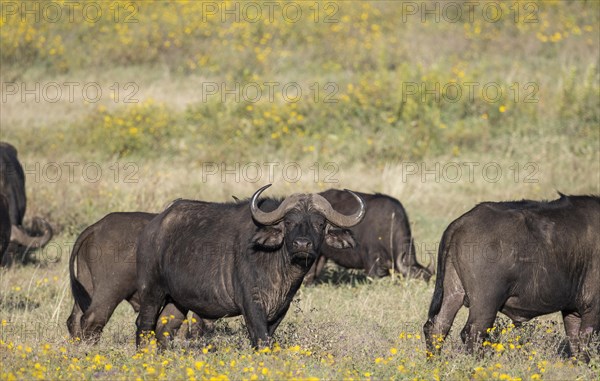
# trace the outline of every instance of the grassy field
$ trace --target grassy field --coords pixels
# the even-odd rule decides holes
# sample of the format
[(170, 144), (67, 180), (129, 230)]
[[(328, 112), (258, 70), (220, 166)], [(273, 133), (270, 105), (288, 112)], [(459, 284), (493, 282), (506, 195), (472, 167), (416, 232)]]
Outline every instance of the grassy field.
[(319, 191), (332, 187), (387, 193), (401, 200), (409, 215), (420, 262), (428, 263), (447, 224), (483, 200), (555, 199), (558, 191), (568, 194), (600, 194), (600, 147), (599, 2), (591, 1), (482, 2), (469, 17), (467, 2), (452, 2), (463, 12), (460, 17), (442, 2), (275, 2), (271, 20), (267, 3), (219, 2), (90, 2), (88, 8), (63, 2), (31, 1), (26, 14), (18, 2), (3, 2), (0, 28), (1, 140), (15, 144), (27, 173), (28, 219), (40, 214), (54, 225), (56, 236), (45, 249), (30, 254), (28, 262), (0, 270), (0, 378), (5, 379), (466, 379), (598, 379), (600, 362), (596, 355), (588, 366), (559, 357), (558, 350), (565, 334), (558, 314), (538, 318), (516, 331), (505, 318), (498, 318), (496, 333), (481, 358), (466, 354), (457, 335), (466, 319), (466, 309), (461, 310), (441, 357), (426, 360), (422, 330), (434, 284), (395, 278), (375, 280), (330, 265), (323, 283), (301, 289), (276, 335), (277, 345), (270, 351), (252, 351), (241, 318), (219, 320), (215, 335), (201, 340), (176, 339), (173, 350), (136, 352), (134, 343), (135, 315), (128, 305), (119, 306), (98, 346), (70, 342), (65, 323), (72, 305), (67, 268), (71, 245), (84, 228), (111, 211), (160, 211), (175, 197), (220, 201), (249, 196), (262, 185), (273, 182), (272, 195)]

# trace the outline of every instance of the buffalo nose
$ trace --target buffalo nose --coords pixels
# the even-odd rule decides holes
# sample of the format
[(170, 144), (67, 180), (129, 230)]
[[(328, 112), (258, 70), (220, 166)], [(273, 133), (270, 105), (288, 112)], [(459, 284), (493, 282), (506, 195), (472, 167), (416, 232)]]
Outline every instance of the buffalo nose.
[(312, 247), (312, 243), (309, 239), (303, 238), (298, 238), (293, 241), (293, 245), (294, 249), (301, 251), (305, 251), (311, 249)]

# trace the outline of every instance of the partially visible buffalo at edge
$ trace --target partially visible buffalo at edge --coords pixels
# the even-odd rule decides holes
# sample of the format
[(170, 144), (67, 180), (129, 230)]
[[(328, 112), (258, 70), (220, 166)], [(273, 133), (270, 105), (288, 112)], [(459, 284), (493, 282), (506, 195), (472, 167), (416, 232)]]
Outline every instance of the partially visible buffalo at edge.
[[(0, 142), (0, 194), (5, 197), (5, 202), (1, 203), (0, 208), (6, 209), (9, 217), (10, 227), (10, 242), (29, 248), (40, 248), (49, 242), (53, 234), (51, 226), (43, 219), (35, 217), (32, 224), (37, 230), (42, 232), (42, 236), (32, 236), (26, 231), (22, 225), (26, 207), (25, 178), (23, 170), (17, 156), (17, 150), (11, 145), (4, 142)], [(10, 263), (10, 259), (2, 255), (9, 251), (14, 251), (5, 246), (3, 251), (0, 250), (0, 263), (3, 265)], [(9, 229), (6, 226), (6, 221), (2, 220), (3, 225), (0, 229), (4, 232)]]
[(4, 195), (0, 193), (0, 260), (2, 259), (4, 254), (8, 247), (10, 242), (11, 230), (11, 226), (8, 205), (8, 200)]
[(470, 352), (485, 337), (488, 329), (493, 326), (498, 310), (519, 324), (540, 315), (561, 311), (571, 351), (585, 361), (589, 361), (588, 346), (592, 335), (600, 333), (600, 196), (566, 196), (561, 194), (559, 199), (547, 202), (525, 200), (514, 202), (489, 202), (481, 203), (450, 224), (443, 234), (438, 255), (438, 275), (427, 321), (424, 326), (427, 349), (432, 354), (438, 353), (458, 311), (463, 305), (469, 308), (468, 320), (460, 336)]

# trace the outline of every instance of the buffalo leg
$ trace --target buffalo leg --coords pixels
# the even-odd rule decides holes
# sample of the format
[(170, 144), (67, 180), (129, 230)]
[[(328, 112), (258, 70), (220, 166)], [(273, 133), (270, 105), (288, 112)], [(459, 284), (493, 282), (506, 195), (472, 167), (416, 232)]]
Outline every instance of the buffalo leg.
[(440, 352), (443, 341), (448, 334), (457, 313), (462, 306), (464, 301), (465, 293), (457, 273), (453, 266), (449, 265), (446, 272), (443, 285), (444, 292), (441, 307), (438, 313), (434, 316), (429, 318), (424, 327), (424, 333), (428, 352), (432, 354)]
[(573, 356), (579, 349), (579, 332), (581, 324), (581, 318), (574, 313), (566, 311), (562, 311), (563, 322), (568, 339), (569, 344), (568, 346), (569, 352), (568, 356)]
[[(139, 313), (140, 306), (138, 298), (133, 296), (126, 299), (127, 301), (132, 307), (134, 311), (134, 312)], [(136, 295), (135, 293), (134, 295)]]
[[(463, 274), (461, 279), (464, 289), (470, 291), (466, 293), (469, 303), (469, 313), (467, 321), (461, 333), (461, 338), (466, 345), (468, 353), (473, 353), (483, 339), (488, 336), (488, 331), (493, 325), (499, 310), (506, 301), (508, 297), (508, 288), (505, 280), (501, 277), (495, 277), (490, 273), (484, 282), (473, 273)], [(460, 266), (460, 261), (470, 261), (465, 254), (459, 260), (458, 266)], [(484, 255), (497, 254), (496, 248), (492, 248), (493, 251)]]
[(112, 298), (108, 299), (100, 298), (92, 299), (91, 305), (81, 318), (81, 336), (82, 340), (90, 340), (94, 343), (98, 342), (103, 329), (107, 323), (115, 309), (121, 300)]
[(314, 282), (318, 278), (323, 271), (324, 268), (328, 260), (325, 256), (321, 255), (318, 259), (316, 265), (314, 276)]
[(485, 285), (481, 284), (476, 288), (477, 283), (471, 276), (466, 280), (474, 285), (470, 287), (467, 282), (465, 288), (473, 291), (467, 294), (469, 301), (469, 313), (467, 321), (461, 333), (461, 338), (466, 345), (469, 353), (473, 353), (475, 349), (488, 334), (488, 329), (492, 328), (498, 312), (507, 299), (507, 291), (504, 285), (504, 281), (500, 279), (489, 278)]
[(579, 344), (578, 358), (588, 364), (590, 360), (590, 350), (589, 345), (594, 334), (600, 334), (600, 307), (596, 306), (595, 311), (590, 311), (581, 315), (581, 323), (579, 329)]
[(74, 303), (73, 307), (72, 312), (67, 321), (67, 325), (71, 338), (81, 338), (82, 335), (81, 330), (81, 317), (83, 316), (83, 312), (77, 303)]
[(141, 296), (140, 311), (136, 320), (136, 346), (139, 348), (153, 333), (155, 329), (158, 316), (161, 308), (165, 302), (166, 296), (163, 290), (156, 286), (152, 287), (144, 286), (140, 292)]
[(444, 297), (444, 300), (439, 314), (432, 319), (428, 320), (424, 328), (424, 330), (428, 351), (433, 354), (441, 352), (441, 344), (447, 336), (457, 313), (463, 305), (464, 294), (455, 293)]
[[(244, 308), (243, 315), (250, 337), (251, 344), (254, 349), (265, 347), (270, 345), (270, 339), (267, 326), (267, 317), (263, 308), (256, 303), (250, 301), (244, 304)], [(243, 299), (246, 300), (252, 300), (250, 296)]]
[(313, 265), (305, 277), (305, 284), (309, 285), (314, 283), (322, 271), (325, 266), (327, 260), (326, 256), (320, 255), (317, 260)]
[(465, 326), (461, 332), (461, 339), (467, 346), (467, 350), (469, 353), (473, 353), (476, 347), (487, 335), (487, 330), (492, 327), (497, 315), (497, 311), (493, 311), (490, 309), (483, 309), (471, 307), (469, 311), (469, 315)]
[(215, 328), (215, 324), (213, 320), (207, 319), (203, 319), (194, 313), (192, 313), (192, 319), (189, 331), (187, 331), (186, 338), (189, 339), (194, 338), (198, 339), (202, 337), (206, 334), (213, 332)]
[(179, 309), (175, 304), (169, 303), (162, 310), (156, 324), (156, 334), (158, 343), (163, 347), (167, 346), (169, 340), (173, 340), (178, 330), (182, 325), (188, 311)]
[(270, 323), (268, 323), (268, 334), (270, 338), (272, 338), (275, 331), (283, 319), (286, 315), (290, 305), (288, 304), (280, 313), (275, 320)]

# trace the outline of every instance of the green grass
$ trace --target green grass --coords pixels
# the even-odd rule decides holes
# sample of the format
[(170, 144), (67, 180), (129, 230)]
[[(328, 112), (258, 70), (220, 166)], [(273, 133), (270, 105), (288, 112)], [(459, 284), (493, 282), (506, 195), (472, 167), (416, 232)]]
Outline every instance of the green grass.
[[(199, 341), (175, 340), (174, 348), (162, 354), (136, 353), (133, 341), (135, 315), (128, 305), (119, 306), (98, 347), (70, 343), (65, 323), (71, 308), (67, 266), (71, 246), (82, 229), (111, 211), (159, 211), (177, 197), (227, 202), (232, 196), (247, 197), (270, 180), (272, 195), (319, 191), (332, 187), (387, 193), (401, 200), (408, 212), (420, 262), (428, 263), (447, 224), (479, 202), (521, 199), (555, 199), (558, 191), (569, 194), (600, 194), (599, 6), (597, 2), (534, 2), (539, 22), (475, 21), (421, 23), (418, 15), (402, 22), (402, 7), (393, 2), (347, 2), (339, 2), (338, 23), (328, 24), (306, 17), (296, 23), (222, 23), (216, 18), (202, 19), (202, 3), (136, 2), (138, 23), (130, 24), (103, 18), (98, 22), (19, 23), (19, 17), (9, 16), (0, 28), (0, 82), (28, 85), (73, 82), (80, 84), (72, 103), (64, 96), (56, 103), (4, 93), (0, 119), (2, 140), (14, 144), (27, 171), (28, 221), (37, 214), (48, 218), (57, 232), (47, 249), (32, 254), (32, 263), (0, 270), (1, 378), (90, 379), (201, 379), (226, 375), (231, 379), (278, 378), (429, 379), (595, 379), (599, 373), (598, 356), (587, 366), (559, 358), (556, 350), (564, 332), (557, 314), (536, 319), (520, 331), (509, 329), (505, 318), (497, 324), (507, 329), (480, 359), (466, 354), (458, 338), (467, 310), (460, 312), (442, 356), (427, 362), (421, 332), (434, 285), (399, 279), (366, 280), (360, 273), (328, 268), (328, 282), (301, 290), (276, 335), (281, 350), (255, 354), (249, 347), (244, 325), (239, 318), (219, 320), (215, 336)], [(221, 102), (219, 95), (208, 97), (201, 91), (204, 83), (247, 84), (272, 82), (301, 84), (306, 97), (295, 103), (286, 102), (279, 92), (271, 102), (265, 95), (259, 102)], [(498, 85), (504, 96), (492, 103), (477, 92), (473, 100), (465, 96), (455, 103), (422, 97), (420, 91), (403, 98), (403, 86), (410, 82), (430, 88), (456, 83), (464, 90), (467, 82)], [(98, 103), (85, 102), (80, 92), (82, 85), (97, 82), (104, 92)], [(281, 169), (293, 165), (302, 168), (302, 177), (295, 183)], [(238, 174), (209, 173), (213, 164), (231, 169), (240, 164)], [(248, 168), (256, 162), (263, 172), (254, 183)], [(332, 83), (337, 103), (324, 102)], [(272, 180), (264, 163), (277, 163)], [(523, 97), (535, 90), (535, 103), (526, 103)], [(310, 3), (303, 3), (304, 15), (311, 15)], [(118, 82), (119, 101), (110, 98)], [(124, 103), (128, 94), (139, 103)], [(502, 3), (503, 10), (510, 16), (509, 3)], [(503, 174), (492, 183), (497, 167)], [(470, 179), (466, 161), (475, 169)], [(529, 2), (518, 2), (522, 13)], [(463, 172), (454, 182), (456, 167)], [(316, 82), (320, 96), (314, 100)], [(97, 167), (103, 172), (95, 181)]]

